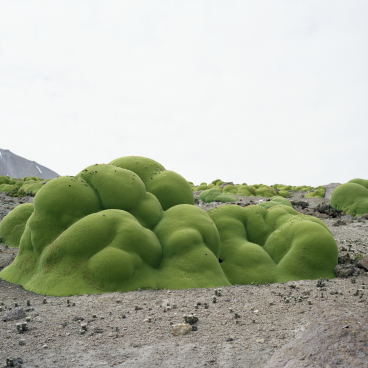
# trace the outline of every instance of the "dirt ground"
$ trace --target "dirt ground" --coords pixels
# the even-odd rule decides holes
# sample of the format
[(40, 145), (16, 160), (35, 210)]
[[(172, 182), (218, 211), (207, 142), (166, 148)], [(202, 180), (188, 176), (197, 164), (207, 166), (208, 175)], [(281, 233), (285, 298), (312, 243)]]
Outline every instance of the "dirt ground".
[[(333, 234), (340, 250), (340, 260), (343, 266), (351, 267), (351, 275), (345, 278), (340, 277), (330, 280), (309, 280), (267, 285), (236, 285), (221, 288), (221, 294), (213, 304), (214, 289), (164, 290), (151, 290), (65, 297), (54, 297), (39, 295), (0, 279), (0, 367), (15, 366), (26, 368), (41, 367), (238, 367), (298, 368), (368, 367), (368, 272), (353, 259), (368, 255), (368, 219), (353, 220), (348, 216), (339, 218), (316, 210), (319, 204), (328, 204), (328, 199), (302, 199), (303, 193), (293, 193), (293, 200), (297, 210), (319, 217), (326, 223)], [(185, 335), (175, 336), (171, 333), (173, 325), (184, 322), (183, 314), (195, 313), (199, 317), (194, 329)], [(33, 198), (18, 199), (0, 195), (0, 220), (13, 208), (21, 202), (32, 202)], [(17, 254), (17, 249), (0, 244), (0, 270), (10, 264)], [(260, 198), (239, 197), (237, 205), (246, 205), (259, 202)], [(28, 320), (26, 330), (19, 334), (17, 324)], [(197, 205), (205, 210), (213, 206), (197, 201)], [(8, 320), (12, 313), (22, 317), (16, 320)], [(304, 209), (302, 204), (297, 205), (298, 200), (309, 204)], [(343, 222), (338, 226), (334, 225), (339, 220)]]

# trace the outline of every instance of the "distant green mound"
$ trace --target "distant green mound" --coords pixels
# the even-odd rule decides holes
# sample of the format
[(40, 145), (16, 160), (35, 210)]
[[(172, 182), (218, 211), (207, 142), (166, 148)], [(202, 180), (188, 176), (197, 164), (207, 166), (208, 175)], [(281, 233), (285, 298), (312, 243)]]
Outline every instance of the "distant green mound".
[(330, 203), (331, 207), (341, 211), (346, 214), (350, 214), (354, 216), (363, 216), (364, 214), (368, 214), (368, 180), (358, 179), (353, 179), (347, 183), (340, 185), (334, 189), (331, 196)]
[(0, 176), (0, 192), (4, 192), (13, 197), (34, 196), (48, 180), (41, 180), (40, 178), (32, 177), (26, 177), (22, 179), (11, 178), (4, 176)]
[(308, 193), (303, 197), (307, 198), (324, 198), (326, 190), (325, 188), (318, 188), (320, 189), (315, 189), (312, 191)]
[(214, 188), (203, 191), (199, 196), (198, 199), (202, 200), (207, 203), (214, 202), (224, 202), (222, 203), (229, 202), (234, 202), (238, 199), (234, 196), (229, 194), (223, 193)]

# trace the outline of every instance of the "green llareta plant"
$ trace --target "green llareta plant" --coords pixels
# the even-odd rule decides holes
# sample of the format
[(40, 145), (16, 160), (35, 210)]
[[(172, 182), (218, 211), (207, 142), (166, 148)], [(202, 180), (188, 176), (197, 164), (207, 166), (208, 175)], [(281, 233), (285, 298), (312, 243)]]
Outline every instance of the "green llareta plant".
[(368, 180), (360, 179), (353, 179), (347, 183), (340, 185), (334, 189), (331, 196), (330, 205), (334, 208), (348, 214), (355, 216), (362, 216), (368, 213)]
[(226, 193), (221, 193), (218, 189), (214, 188), (212, 188), (202, 192), (199, 196), (198, 199), (202, 200), (207, 203), (214, 202), (224, 202), (222, 203), (229, 202), (234, 202), (238, 199), (234, 196)]
[[(151, 159), (133, 156), (120, 158), (108, 164), (90, 166), (74, 177), (61, 177), (51, 180), (39, 190), (34, 199), (34, 207), (17, 207), (4, 220), (4, 229), (12, 223), (19, 227), (13, 238), (13, 245), (19, 241), (19, 252), (13, 263), (0, 272), (0, 277), (7, 281), (23, 285), (25, 289), (41, 294), (60, 296), (146, 289), (176, 289), (214, 287), (235, 284), (283, 282), (296, 279), (334, 278), (333, 270), (337, 263), (337, 246), (330, 232), (323, 222), (313, 217), (298, 214), (282, 197), (274, 197), (269, 208), (258, 205), (243, 207), (232, 205), (222, 206), (206, 212), (195, 206), (190, 184), (178, 174), (167, 170)], [(22, 225), (24, 230), (20, 238), (20, 234)]]

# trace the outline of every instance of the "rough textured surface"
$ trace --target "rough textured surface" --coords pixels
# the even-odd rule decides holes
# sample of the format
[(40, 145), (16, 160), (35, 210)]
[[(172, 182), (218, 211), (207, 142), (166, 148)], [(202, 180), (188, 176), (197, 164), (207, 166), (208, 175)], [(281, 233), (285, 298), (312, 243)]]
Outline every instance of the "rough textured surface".
[[(47, 297), (44, 305), (44, 297), (25, 290), (20, 286), (0, 279), (0, 299), (3, 303), (0, 320), (17, 302), (31, 319), (28, 323), (29, 330), (22, 334), (18, 334), (15, 323), (23, 320), (3, 322), (0, 331), (0, 366), (5, 366), (5, 357), (22, 358), (24, 368), (43, 367), (127, 367), (131, 368), (156, 367), (216, 367), (232, 367), (236, 368), (273, 367), (277, 368), (290, 367), (338, 368), (367, 367), (368, 338), (366, 334), (367, 314), (368, 271), (355, 266), (355, 257), (360, 254), (368, 256), (368, 220), (345, 219), (346, 226), (331, 226), (337, 219), (315, 211), (318, 204), (325, 203), (326, 199), (302, 199), (301, 193), (293, 193), (293, 203), (304, 201), (309, 205), (299, 210), (311, 215), (320, 217), (332, 232), (339, 247), (339, 261), (354, 268), (357, 276), (341, 279), (288, 282), (284, 284), (232, 286), (223, 287), (221, 296), (213, 304), (214, 289), (166, 290), (149, 290), (64, 297)], [(199, 318), (197, 331), (190, 331), (186, 336), (173, 336), (171, 332), (173, 324), (184, 323), (183, 314), (195, 313)], [(13, 198), (0, 196), (0, 219), (19, 203), (32, 202), (33, 198)], [(0, 268), (5, 267), (12, 262), (19, 250), (0, 244)], [(255, 203), (254, 199), (238, 197), (236, 204), (243, 207)], [(211, 204), (197, 203), (202, 208), (225, 205), (221, 203)], [(87, 332), (81, 336), (80, 330), (83, 323), (87, 324)], [(26, 342), (24, 346), (18, 344), (22, 338)], [(316, 330), (321, 333), (317, 336), (312, 333)], [(144, 322), (150, 316), (152, 322)], [(234, 318), (236, 312), (241, 318)], [(303, 350), (311, 353), (303, 355)]]
[(336, 209), (350, 215), (355, 216), (362, 216), (368, 213), (368, 180), (358, 179), (354, 179), (346, 183), (341, 185), (336, 188), (333, 192), (331, 196), (331, 206)]
[(39, 164), (34, 161), (31, 161), (15, 154), (8, 150), (0, 149), (0, 175), (8, 176), (16, 178), (30, 177), (34, 176), (43, 179), (51, 179), (55, 178), (59, 175), (55, 172)]
[[(221, 286), (237, 284), (284, 282), (295, 279), (315, 279), (321, 277), (333, 278), (338, 252), (336, 244), (327, 227), (318, 219), (298, 213), (287, 199), (273, 196), (273, 200), (244, 208), (236, 205), (214, 208), (207, 213), (199, 208), (188, 204), (175, 205), (163, 212), (160, 202), (151, 193), (146, 192), (144, 183), (138, 175), (145, 177), (138, 169), (145, 170), (140, 166), (133, 166), (137, 173), (112, 165), (93, 165), (80, 172), (77, 177), (60, 177), (47, 183), (36, 196), (34, 202), (34, 212), (24, 218), (25, 229), (20, 242), (20, 251), (14, 262), (0, 273), (4, 280), (23, 285), (26, 289), (42, 294), (61, 296), (81, 294), (163, 288), (178, 289)], [(13, 214), (32, 204), (24, 204), (10, 213), (9, 218), (13, 220)], [(4, 223), (12, 222), (6, 217)]]

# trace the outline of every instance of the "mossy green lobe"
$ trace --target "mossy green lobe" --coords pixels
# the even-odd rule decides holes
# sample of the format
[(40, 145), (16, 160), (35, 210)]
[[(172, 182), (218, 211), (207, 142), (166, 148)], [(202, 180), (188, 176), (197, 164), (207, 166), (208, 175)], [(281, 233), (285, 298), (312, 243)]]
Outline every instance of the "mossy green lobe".
[(236, 197), (232, 195), (223, 193), (220, 192), (220, 189), (216, 188), (212, 188), (202, 192), (198, 197), (198, 199), (202, 200), (207, 203), (214, 202), (214, 201), (226, 203), (227, 202), (232, 202), (236, 201)]
[(27, 221), (34, 211), (34, 207), (32, 203), (25, 203), (16, 207), (1, 221), (0, 226), (0, 234), (3, 243), (11, 247), (18, 247), (22, 236), (24, 232)]
[(130, 170), (138, 175), (144, 183), (147, 191), (153, 194), (160, 201), (163, 210), (166, 210), (173, 206), (180, 204), (194, 204), (194, 197), (191, 187), (183, 177), (172, 171), (165, 170), (165, 168), (154, 160), (137, 156), (127, 156), (111, 161), (110, 164), (121, 168)]
[[(368, 213), (368, 189), (364, 186), (355, 182), (348, 182), (348, 183), (340, 185), (334, 189), (331, 196), (330, 205), (334, 208), (348, 214), (355, 216), (361, 216)], [(357, 179), (353, 179), (356, 181)]]

